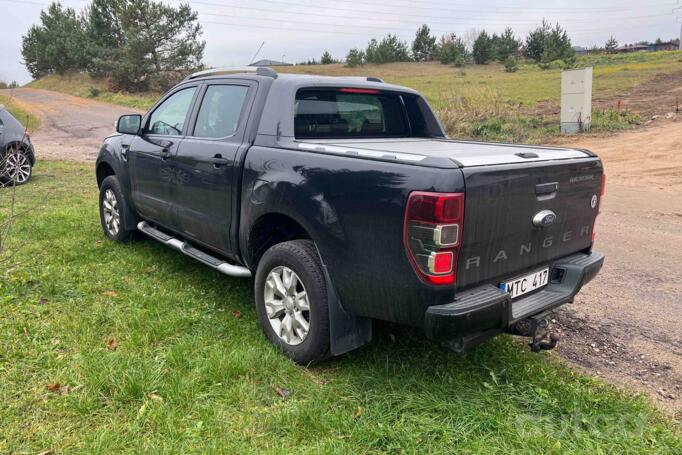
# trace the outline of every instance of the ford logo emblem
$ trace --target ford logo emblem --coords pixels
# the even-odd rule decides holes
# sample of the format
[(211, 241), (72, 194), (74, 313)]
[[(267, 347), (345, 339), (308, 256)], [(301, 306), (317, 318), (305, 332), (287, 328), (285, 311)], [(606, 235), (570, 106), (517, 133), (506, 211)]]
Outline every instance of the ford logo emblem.
[(556, 221), (557, 217), (553, 211), (549, 210), (544, 210), (539, 212), (534, 216), (532, 221), (534, 226), (539, 227), (544, 227), (548, 226), (552, 224)]

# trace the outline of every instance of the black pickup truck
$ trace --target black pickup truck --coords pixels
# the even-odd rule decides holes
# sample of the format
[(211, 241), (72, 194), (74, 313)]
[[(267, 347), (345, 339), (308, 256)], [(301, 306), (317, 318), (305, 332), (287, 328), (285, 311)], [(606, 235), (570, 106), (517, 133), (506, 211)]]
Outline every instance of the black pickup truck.
[(425, 99), (413, 90), (370, 78), (342, 78), (279, 74), (268, 68), (214, 69), (193, 74), (167, 93), (145, 116), (129, 115), (119, 118), (117, 132), (104, 140), (96, 165), (101, 221), (106, 237), (122, 243), (137, 230), (229, 276), (255, 277), (255, 300), (260, 322), (267, 337), (298, 363), (313, 362), (357, 348), (372, 339), (372, 318), (424, 328), (426, 335), (459, 353), (504, 331), (532, 337), (533, 350), (552, 348), (557, 340), (548, 330), (546, 312), (573, 300), (577, 292), (599, 272), (605, 256), (592, 250), (594, 227), (604, 190), (603, 167), (598, 157), (585, 150), (449, 140)]

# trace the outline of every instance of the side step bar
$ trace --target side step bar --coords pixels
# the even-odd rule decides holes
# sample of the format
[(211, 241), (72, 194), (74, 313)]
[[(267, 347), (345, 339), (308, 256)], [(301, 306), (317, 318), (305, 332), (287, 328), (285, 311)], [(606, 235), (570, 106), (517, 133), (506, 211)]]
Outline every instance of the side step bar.
[(248, 268), (231, 264), (221, 259), (217, 258), (197, 249), (189, 244), (167, 234), (153, 227), (145, 221), (141, 221), (137, 226), (138, 230), (160, 242), (175, 249), (192, 258), (227, 275), (235, 277), (251, 277), (251, 272)]

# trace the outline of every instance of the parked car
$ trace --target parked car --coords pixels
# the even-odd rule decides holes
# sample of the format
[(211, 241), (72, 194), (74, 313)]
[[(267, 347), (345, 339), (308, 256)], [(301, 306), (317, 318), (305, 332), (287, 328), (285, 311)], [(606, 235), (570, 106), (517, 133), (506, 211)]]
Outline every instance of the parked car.
[(9, 184), (21, 185), (27, 183), (30, 179), (32, 175), (32, 169), (35, 164), (35, 156), (34, 149), (27, 131), (11, 114), (3, 105), (0, 105), (0, 184), (4, 185)]
[(369, 78), (338, 78), (276, 73), (268, 68), (241, 70), (211, 70), (193, 74), (162, 97), (146, 115), (122, 115), (117, 124), (117, 133), (105, 138), (95, 167), (100, 194), (100, 217), (105, 236), (123, 243), (137, 230), (229, 276), (254, 278), (256, 309), (266, 337), (297, 362), (306, 364), (349, 351), (371, 340), (373, 318), (424, 328), (426, 335), (460, 353), (504, 331), (530, 336), (533, 350), (550, 349), (557, 343), (547, 327), (547, 311), (569, 302), (599, 272), (605, 256), (592, 250), (594, 228), (604, 188), (602, 162), (587, 150), (449, 140), (425, 99), (413, 90)]

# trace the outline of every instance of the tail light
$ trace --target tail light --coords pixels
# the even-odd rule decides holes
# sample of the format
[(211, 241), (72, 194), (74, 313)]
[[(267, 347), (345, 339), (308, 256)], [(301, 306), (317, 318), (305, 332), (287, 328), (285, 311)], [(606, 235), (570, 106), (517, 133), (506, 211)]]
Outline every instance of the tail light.
[(594, 243), (596, 236), (596, 223), (599, 216), (601, 212), (601, 206), (602, 200), (605, 194), (606, 174), (602, 174), (600, 195), (597, 201), (597, 206), (596, 208), (597, 212), (594, 220), (592, 230), (591, 239)]
[(464, 193), (454, 193), (412, 192), (409, 196), (405, 213), (404, 232), (404, 245), (410, 262), (420, 279), (426, 283), (438, 285), (447, 285), (455, 283), (458, 257), (461, 244), (464, 209)]

